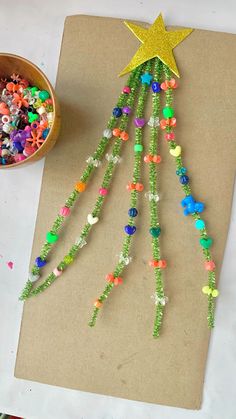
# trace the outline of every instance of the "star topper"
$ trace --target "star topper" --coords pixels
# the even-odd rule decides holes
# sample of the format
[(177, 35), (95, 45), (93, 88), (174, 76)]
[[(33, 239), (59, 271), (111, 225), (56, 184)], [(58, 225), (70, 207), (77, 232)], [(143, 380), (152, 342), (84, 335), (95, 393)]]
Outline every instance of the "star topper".
[(157, 57), (178, 77), (180, 77), (179, 73), (172, 50), (190, 34), (194, 29), (182, 29), (174, 31), (166, 31), (162, 15), (161, 12), (152, 25), (147, 29), (141, 27), (135, 24), (124, 21), (125, 24), (142, 43), (141, 45), (127, 66), (122, 71), (119, 75), (120, 76), (132, 71), (133, 69), (152, 58)]

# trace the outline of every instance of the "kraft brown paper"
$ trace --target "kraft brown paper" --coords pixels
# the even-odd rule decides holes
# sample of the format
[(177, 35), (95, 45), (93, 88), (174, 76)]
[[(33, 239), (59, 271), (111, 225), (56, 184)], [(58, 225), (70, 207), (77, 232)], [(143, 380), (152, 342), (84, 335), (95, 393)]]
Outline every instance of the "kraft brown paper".
[[(204, 376), (210, 334), (207, 325), (207, 299), (200, 290), (208, 282), (198, 235), (192, 217), (183, 216), (180, 203), (183, 195), (175, 170), (174, 159), (169, 155), (166, 141), (161, 141), (162, 158), (160, 184), (161, 195), (160, 208), (162, 256), (168, 260), (168, 268), (164, 273), (165, 291), (170, 300), (166, 307), (161, 337), (156, 341), (152, 336), (155, 306), (150, 297), (155, 291), (154, 274), (148, 264), (151, 254), (148, 212), (148, 203), (143, 193), (140, 199), (137, 232), (133, 239), (132, 250), (133, 261), (123, 273), (124, 284), (113, 290), (100, 313), (95, 328), (87, 327), (94, 301), (106, 284), (105, 275), (113, 270), (124, 239), (123, 227), (127, 221), (130, 195), (126, 190), (126, 184), (131, 178), (133, 158), (133, 134), (123, 146), (123, 161), (116, 168), (115, 177), (99, 221), (92, 230), (88, 240), (75, 263), (44, 293), (27, 301), (24, 308), (15, 373), (17, 377), (70, 388), (130, 399), (193, 409), (199, 409), (201, 405)], [(73, 16), (66, 19), (56, 86), (57, 94), (61, 103), (62, 127), (58, 143), (46, 159), (32, 253), (33, 262), (57, 213), (84, 169), (86, 158), (93, 153), (126, 78), (118, 78), (117, 74), (123, 69), (138, 48), (139, 42), (119, 19), (84, 16)], [(210, 236), (214, 238), (213, 253), (219, 276), (229, 223), (236, 159), (235, 133), (236, 129), (236, 85), (235, 81), (236, 61), (236, 35), (194, 29), (192, 34), (174, 50), (181, 78), (173, 99), (177, 118), (176, 139), (183, 148), (184, 163), (189, 170), (193, 195), (207, 205), (204, 214)], [(85, 193), (80, 198), (60, 235), (59, 241), (44, 272), (49, 273), (62, 258), (76, 238), (92, 209), (104, 171), (104, 164), (95, 173)], [(142, 179), (148, 191), (148, 167), (144, 166)], [(149, 126), (145, 130), (145, 144), (148, 144)], [(145, 115), (150, 116), (150, 108)]]

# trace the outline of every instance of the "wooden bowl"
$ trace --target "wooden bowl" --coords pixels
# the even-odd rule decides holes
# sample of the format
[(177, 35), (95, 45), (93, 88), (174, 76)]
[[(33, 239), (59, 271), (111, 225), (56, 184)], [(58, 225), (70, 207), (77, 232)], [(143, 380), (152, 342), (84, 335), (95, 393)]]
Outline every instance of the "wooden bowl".
[(17, 167), (25, 165), (36, 161), (40, 159), (46, 155), (51, 149), (54, 145), (57, 139), (59, 131), (60, 125), (60, 113), (59, 104), (56, 98), (54, 90), (51, 85), (47, 78), (41, 70), (35, 65), (29, 61), (22, 57), (16, 55), (4, 53), (0, 53), (0, 78), (3, 77), (9, 78), (13, 73), (21, 75), (24, 78), (28, 80), (30, 84), (37, 87), (42, 90), (47, 90), (50, 94), (53, 101), (53, 107), (54, 117), (52, 125), (50, 129), (49, 133), (44, 142), (38, 150), (33, 154), (28, 157), (23, 161), (7, 165), (0, 165), (0, 169), (8, 169)]

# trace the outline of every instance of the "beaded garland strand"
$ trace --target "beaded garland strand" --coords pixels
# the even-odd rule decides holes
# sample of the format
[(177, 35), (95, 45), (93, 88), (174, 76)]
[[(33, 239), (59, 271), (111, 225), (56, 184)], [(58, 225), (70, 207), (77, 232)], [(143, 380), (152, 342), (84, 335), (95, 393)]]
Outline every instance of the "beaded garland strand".
[[(139, 80), (142, 69), (142, 65), (130, 75), (127, 85), (123, 89), (116, 106), (104, 132), (101, 140), (92, 158), (88, 158), (89, 162), (79, 181), (61, 209), (51, 229), (46, 236), (46, 241), (43, 245), (40, 254), (36, 259), (28, 280), (19, 299), (24, 300), (43, 291), (51, 285), (62, 273), (68, 265), (72, 263), (76, 254), (86, 243), (86, 238), (90, 230), (92, 225), (98, 221), (98, 216), (108, 190), (112, 175), (113, 170), (117, 162), (119, 162), (122, 142), (128, 140), (128, 135), (125, 130), (128, 124), (130, 113), (136, 96), (136, 92), (139, 85)], [(40, 278), (40, 271), (42, 267), (46, 265), (47, 261), (46, 259), (54, 244), (58, 239), (58, 233), (80, 194), (86, 189), (86, 185), (97, 164), (104, 155), (109, 141), (114, 136), (116, 138), (111, 155), (107, 155), (108, 164), (95, 206), (92, 213), (88, 214), (88, 218), (80, 236), (72, 246), (68, 253), (56, 268), (49, 275), (44, 282), (37, 287), (33, 289), (33, 283)], [(117, 124), (117, 119), (121, 116), (119, 128), (114, 128)]]
[(145, 121), (143, 116), (146, 97), (147, 97), (148, 89), (150, 83), (146, 77), (151, 69), (152, 61), (149, 61), (145, 69), (146, 71), (142, 77), (141, 75), (142, 86), (137, 106), (136, 116), (134, 120), (135, 127), (135, 135), (134, 154), (135, 152), (133, 175), (132, 182), (128, 182), (127, 188), (131, 193), (130, 209), (128, 211), (129, 218), (128, 223), (124, 228), (124, 230), (127, 235), (124, 240), (119, 261), (115, 268), (113, 273), (108, 274), (106, 277), (108, 283), (99, 298), (95, 301), (92, 316), (89, 325), (91, 327), (95, 325), (99, 310), (102, 307), (103, 303), (108, 297), (114, 286), (117, 285), (122, 284), (123, 280), (120, 276), (126, 266), (130, 263), (131, 259), (129, 255), (131, 244), (131, 237), (136, 233), (135, 219), (138, 214), (137, 205), (139, 193), (143, 191), (143, 185), (140, 181), (141, 169), (141, 156), (143, 149), (143, 128)]
[(204, 204), (196, 201), (193, 197), (189, 183), (189, 178), (186, 174), (187, 170), (183, 165), (182, 156), (181, 158), (182, 150), (181, 146), (176, 144), (173, 128), (176, 124), (176, 120), (174, 117), (174, 109), (172, 108), (173, 98), (173, 90), (176, 86), (175, 80), (171, 77), (171, 73), (168, 67), (164, 64), (164, 72), (166, 80), (161, 87), (165, 90), (166, 100), (166, 106), (163, 110), (163, 116), (168, 119), (161, 120), (161, 128), (166, 130), (165, 138), (168, 142), (170, 154), (175, 158), (176, 168), (176, 173), (179, 177), (179, 181), (186, 196), (182, 201), (181, 204), (184, 209), (184, 215), (189, 215), (190, 213), (195, 221), (195, 228), (200, 231), (200, 237), (199, 241), (202, 248), (205, 261), (205, 268), (208, 273), (208, 284), (202, 288), (202, 292), (208, 296), (208, 326), (213, 329), (214, 326), (214, 314), (215, 308), (214, 299), (219, 295), (219, 291), (216, 289), (215, 266), (211, 253), (209, 249), (214, 241), (208, 236), (204, 220), (199, 215), (204, 209)]

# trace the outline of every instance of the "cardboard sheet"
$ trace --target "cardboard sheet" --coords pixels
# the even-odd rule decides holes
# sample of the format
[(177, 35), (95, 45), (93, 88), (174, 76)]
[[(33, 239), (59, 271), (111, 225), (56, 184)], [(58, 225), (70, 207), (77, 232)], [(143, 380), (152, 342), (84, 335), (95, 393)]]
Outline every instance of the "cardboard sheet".
[[(87, 326), (94, 300), (104, 288), (106, 274), (113, 270), (124, 238), (123, 227), (126, 223), (130, 196), (124, 189), (131, 177), (133, 158), (133, 139), (124, 144), (122, 163), (117, 166), (115, 177), (100, 219), (89, 236), (88, 245), (83, 248), (77, 260), (47, 291), (25, 303), (15, 373), (15, 377), (76, 389), (124, 398), (193, 409), (200, 409), (209, 339), (206, 317), (207, 313), (207, 299), (200, 290), (207, 280), (202, 253), (192, 218), (183, 216), (180, 204), (183, 194), (176, 175), (174, 162), (169, 154), (165, 140), (161, 141), (161, 151), (163, 158), (160, 185), (161, 190), (160, 215), (162, 230), (162, 254), (169, 262), (164, 274), (166, 295), (170, 298), (165, 313), (162, 334), (159, 340), (153, 340), (152, 333), (155, 307), (150, 297), (155, 289), (153, 272), (147, 264), (151, 255), (148, 212), (148, 204), (143, 194), (140, 201), (137, 228), (132, 247), (133, 261), (123, 273), (124, 284), (115, 289), (101, 311), (95, 329)], [(32, 253), (32, 261), (36, 257), (53, 220), (85, 167), (85, 161), (95, 148), (126, 78), (119, 79), (117, 75), (129, 61), (138, 46), (138, 42), (119, 19), (84, 16), (71, 16), (66, 19), (56, 89), (61, 104), (62, 126), (60, 137), (56, 146), (46, 159)], [(236, 85), (235, 81), (236, 61), (236, 35), (196, 30), (174, 50), (181, 76), (174, 103), (177, 118), (176, 139), (183, 148), (183, 159), (188, 169), (194, 196), (206, 204), (204, 215), (209, 233), (215, 240), (212, 249), (219, 277), (229, 222), (236, 160)], [(103, 174), (104, 164), (95, 173), (86, 193), (81, 196), (60, 236), (59, 243), (52, 252), (45, 272), (51, 272), (78, 234), (92, 208)], [(148, 191), (147, 165), (143, 169), (143, 181)], [(147, 146), (149, 128), (145, 127), (145, 143)]]

